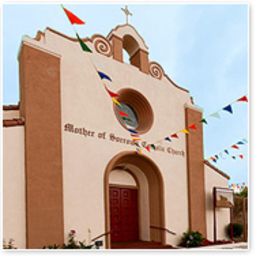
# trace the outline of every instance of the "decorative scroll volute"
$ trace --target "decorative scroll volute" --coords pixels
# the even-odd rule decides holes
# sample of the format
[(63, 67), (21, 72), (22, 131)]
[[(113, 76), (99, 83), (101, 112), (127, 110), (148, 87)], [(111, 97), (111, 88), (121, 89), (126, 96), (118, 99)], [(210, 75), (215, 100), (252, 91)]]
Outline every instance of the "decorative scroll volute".
[(108, 57), (110, 57), (112, 54), (112, 49), (110, 44), (108, 40), (104, 37), (100, 35), (94, 35), (91, 40), (92, 40), (93, 44), (94, 47), (97, 52)]
[(150, 62), (149, 67), (149, 72), (151, 76), (157, 79), (162, 79), (162, 78), (164, 75), (165, 74), (163, 69), (160, 64), (159, 64), (156, 62)]

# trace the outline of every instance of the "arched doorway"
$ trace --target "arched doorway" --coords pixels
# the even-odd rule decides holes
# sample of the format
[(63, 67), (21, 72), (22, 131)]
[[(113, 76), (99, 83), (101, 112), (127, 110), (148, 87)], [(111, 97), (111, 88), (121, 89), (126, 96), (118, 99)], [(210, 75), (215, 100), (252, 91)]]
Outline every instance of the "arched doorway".
[[(127, 172), (132, 178), (127, 177), (132, 185), (138, 191), (132, 192), (138, 195), (128, 195), (133, 197), (138, 196), (137, 200), (138, 202), (138, 235), (137, 239), (142, 240), (159, 242), (165, 245), (165, 233), (161, 230), (165, 227), (164, 212), (164, 189), (162, 176), (158, 167), (151, 159), (146, 156), (138, 154), (135, 152), (122, 152), (111, 159), (106, 168), (104, 178), (104, 188), (105, 210), (105, 226), (107, 235), (106, 240), (106, 247), (111, 248), (111, 213), (110, 211), (111, 207), (110, 203), (111, 187), (111, 179), (110, 181), (111, 172), (120, 171)], [(117, 193), (126, 186), (132, 186), (127, 183), (118, 183), (119, 185), (124, 184), (118, 189)]]

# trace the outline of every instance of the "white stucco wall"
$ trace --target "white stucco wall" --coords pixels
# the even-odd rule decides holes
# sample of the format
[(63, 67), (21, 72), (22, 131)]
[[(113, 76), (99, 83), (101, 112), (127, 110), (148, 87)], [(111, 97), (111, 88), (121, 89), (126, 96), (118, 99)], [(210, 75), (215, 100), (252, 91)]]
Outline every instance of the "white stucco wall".
[[(80, 135), (62, 131), (63, 157), (64, 213), (65, 233), (66, 237), (70, 229), (76, 229), (80, 239), (85, 239), (89, 227), (93, 238), (105, 232), (104, 197), (104, 174), (107, 164), (117, 154), (123, 151), (134, 151), (135, 147), (125, 144), (109, 141), (110, 132), (120, 137), (130, 139), (130, 135), (118, 122), (114, 113), (112, 103), (110, 98), (104, 89), (103, 84), (98, 75), (95, 68), (107, 74), (112, 78), (113, 83), (106, 81), (109, 88), (116, 92), (123, 88), (132, 88), (142, 93), (147, 99), (151, 105), (154, 113), (154, 123), (150, 131), (141, 137), (148, 142), (153, 142), (167, 135), (184, 127), (185, 123), (184, 105), (190, 102), (190, 97), (188, 93), (175, 87), (165, 78), (158, 80), (139, 71), (136, 67), (118, 62), (112, 59), (96, 53), (91, 54), (83, 52), (78, 43), (69, 40), (47, 30), (45, 34), (45, 39), (40, 42), (27, 38), (24, 41), (51, 52), (61, 55), (61, 79), (62, 125), (70, 123), (77, 127), (82, 127), (95, 132), (94, 137)], [(167, 244), (177, 244), (181, 235), (188, 227), (188, 214), (186, 160), (186, 149), (185, 136), (181, 135), (179, 139), (170, 143), (163, 143), (164, 148), (170, 147), (176, 150), (185, 151), (185, 156), (171, 155), (168, 151), (144, 153), (155, 162), (163, 176), (165, 196), (165, 222), (167, 228), (177, 233), (177, 236), (167, 235)], [(98, 138), (98, 133), (106, 133), (106, 139)]]
[(9, 239), (14, 239), (14, 246), (20, 248), (25, 248), (26, 244), (25, 207), (25, 188), (24, 155), (24, 126), (16, 126), (14, 127), (3, 128), (3, 239), (8, 243)]
[[(214, 236), (213, 205), (213, 187), (221, 187), (228, 188), (228, 180), (213, 169), (207, 165), (205, 165), (205, 179), (206, 201), (206, 210), (207, 232), (207, 238), (212, 241), (214, 240)], [(229, 238), (226, 235), (225, 230), (226, 226), (230, 223), (230, 210), (227, 208), (218, 208), (216, 209), (217, 229), (217, 239), (220, 240)]]

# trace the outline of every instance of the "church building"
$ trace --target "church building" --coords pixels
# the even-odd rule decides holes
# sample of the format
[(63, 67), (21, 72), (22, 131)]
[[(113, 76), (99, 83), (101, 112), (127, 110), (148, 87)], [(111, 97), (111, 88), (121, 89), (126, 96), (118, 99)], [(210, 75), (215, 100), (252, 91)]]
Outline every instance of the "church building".
[[(226, 208), (217, 208), (215, 218), (217, 225), (214, 225), (213, 187), (227, 188), (229, 176), (204, 160), (203, 124), (198, 124), (187, 133), (181, 133), (170, 141), (156, 142), (169, 134), (201, 121), (203, 112), (193, 101), (188, 90), (178, 85), (167, 75), (162, 63), (150, 60), (148, 45), (136, 29), (127, 23), (115, 27), (106, 36), (95, 34), (89, 38), (73, 38), (48, 27), (43, 31), (38, 31), (35, 37), (23, 36), (18, 54), (20, 102), (16, 105), (3, 105), (3, 238), (7, 241), (12, 238), (16, 247), (23, 249), (39, 249), (49, 245), (60, 245), (66, 242), (69, 231), (75, 229), (78, 240), (101, 241), (104, 249), (116, 248), (118, 244), (142, 241), (175, 247), (179, 244), (183, 233), (189, 230), (198, 231), (207, 239), (214, 240), (214, 228), (218, 239), (227, 239), (225, 229), (230, 222), (230, 211)], [(82, 42), (90, 48), (91, 52), (82, 51)], [(129, 61), (124, 60), (124, 51), (129, 55)], [(149, 150), (149, 144), (154, 144)]]

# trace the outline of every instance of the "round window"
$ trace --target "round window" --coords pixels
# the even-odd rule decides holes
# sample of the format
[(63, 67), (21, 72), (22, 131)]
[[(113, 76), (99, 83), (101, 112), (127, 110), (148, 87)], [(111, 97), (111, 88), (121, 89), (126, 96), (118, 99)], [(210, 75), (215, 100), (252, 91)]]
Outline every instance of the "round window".
[[(122, 102), (121, 101), (121, 106), (120, 108), (116, 107), (117, 111), (116, 110), (117, 117), (121, 124), (125, 125), (129, 128), (133, 129), (137, 129), (138, 125), (138, 118), (136, 113), (131, 106), (128, 105)], [(121, 115), (120, 112), (127, 114), (127, 116)]]
[(153, 123), (153, 112), (151, 106), (147, 100), (142, 94), (135, 90), (131, 89), (121, 89), (118, 93), (119, 95), (118, 100), (121, 104), (121, 106), (114, 105), (114, 110), (118, 120), (122, 126), (126, 128), (136, 130), (140, 134), (146, 133), (151, 127)]

